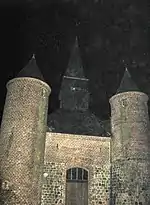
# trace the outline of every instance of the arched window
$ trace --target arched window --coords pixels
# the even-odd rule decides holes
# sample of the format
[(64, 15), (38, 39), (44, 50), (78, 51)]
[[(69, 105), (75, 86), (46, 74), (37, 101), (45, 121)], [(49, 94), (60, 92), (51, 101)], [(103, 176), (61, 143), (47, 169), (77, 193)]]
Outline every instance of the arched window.
[(67, 170), (66, 175), (66, 205), (88, 205), (88, 171), (82, 168), (75, 167)]

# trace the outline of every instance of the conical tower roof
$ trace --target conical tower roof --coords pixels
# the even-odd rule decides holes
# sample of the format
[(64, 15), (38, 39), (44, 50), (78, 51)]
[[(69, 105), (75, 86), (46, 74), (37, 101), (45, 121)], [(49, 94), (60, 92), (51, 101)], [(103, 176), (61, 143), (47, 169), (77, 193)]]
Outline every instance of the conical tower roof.
[(32, 58), (31, 59), (25, 67), (18, 73), (17, 77), (30, 77), (42, 80), (43, 82), (44, 80), (43, 76), (39, 68), (36, 63), (35, 55), (33, 54)]
[(119, 87), (117, 91), (117, 94), (120, 93), (131, 91), (140, 91), (132, 79), (132, 78), (127, 68), (126, 68), (122, 79)]
[(76, 37), (74, 45), (72, 49), (68, 65), (67, 69), (64, 75), (66, 77), (78, 78), (82, 78), (86, 79), (83, 68), (82, 61), (80, 55), (79, 45), (78, 42), (78, 38)]

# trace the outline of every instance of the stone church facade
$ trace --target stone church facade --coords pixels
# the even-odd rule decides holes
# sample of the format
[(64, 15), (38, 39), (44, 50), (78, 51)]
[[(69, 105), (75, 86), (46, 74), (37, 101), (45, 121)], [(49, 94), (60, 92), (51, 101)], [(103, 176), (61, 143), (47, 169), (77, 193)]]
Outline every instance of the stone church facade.
[(147, 105), (148, 97), (145, 93), (139, 91), (132, 79), (128, 69), (125, 70), (120, 86), (115, 94), (110, 98), (111, 114), (111, 118), (106, 125), (101, 121), (90, 111), (89, 106), (90, 95), (88, 89), (88, 80), (83, 71), (78, 42), (77, 37), (72, 50), (68, 66), (62, 80), (62, 84), (59, 97), (60, 103), (60, 108), (47, 117), (48, 105), (48, 100), (51, 90), (48, 84), (44, 80), (39, 68), (37, 67), (35, 57), (32, 58), (26, 67), (21, 70), (17, 77), (11, 80), (7, 84), (7, 93), (1, 126), (0, 145), (0, 204), (5, 205), (114, 205), (150, 205), (150, 139), (148, 107)]

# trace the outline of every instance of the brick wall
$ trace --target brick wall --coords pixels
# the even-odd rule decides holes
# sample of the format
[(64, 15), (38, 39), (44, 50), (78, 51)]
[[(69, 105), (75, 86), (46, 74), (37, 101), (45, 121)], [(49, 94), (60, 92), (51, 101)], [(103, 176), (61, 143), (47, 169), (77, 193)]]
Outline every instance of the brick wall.
[(25, 77), (27, 78), (16, 78), (8, 82), (7, 87), (7, 93), (1, 127), (0, 146), (0, 178), (2, 181), (2, 188), (0, 196), (0, 204), (17, 205), (36, 205), (40, 204), (41, 184), (42, 168), (44, 158), (44, 154), (46, 131), (46, 121), (48, 105), (48, 98), (50, 91), (50, 89), (48, 85), (42, 81), (35, 79)]
[(70, 134), (47, 133), (46, 140), (45, 158), (44, 169), (44, 173), (48, 173), (48, 177), (43, 177), (42, 203), (42, 205), (47, 205), (49, 204), (54, 205), (56, 204), (61, 205), (65, 205), (66, 181), (66, 170), (72, 167), (80, 167), (85, 169), (89, 171), (88, 190), (88, 194), (89, 198), (88, 205), (92, 205), (99, 204), (108, 205), (109, 198), (110, 166), (110, 138), (90, 136), (68, 135)]
[(111, 113), (112, 139), (111, 143), (112, 147), (112, 181), (111, 179), (112, 187), (112, 197), (115, 205), (125, 204), (132, 205), (136, 204), (139, 205), (150, 205), (150, 140), (149, 135), (150, 131), (149, 126), (150, 128), (149, 120), (147, 103), (148, 99), (147, 95), (141, 92), (125, 92), (114, 96), (110, 99), (111, 107)]

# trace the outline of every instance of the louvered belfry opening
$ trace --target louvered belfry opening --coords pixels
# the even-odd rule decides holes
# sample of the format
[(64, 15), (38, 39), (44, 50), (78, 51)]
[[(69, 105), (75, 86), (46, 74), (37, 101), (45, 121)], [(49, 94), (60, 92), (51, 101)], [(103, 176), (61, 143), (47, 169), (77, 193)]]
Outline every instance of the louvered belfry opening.
[(88, 205), (88, 171), (82, 168), (75, 167), (67, 170), (66, 177), (66, 205)]

